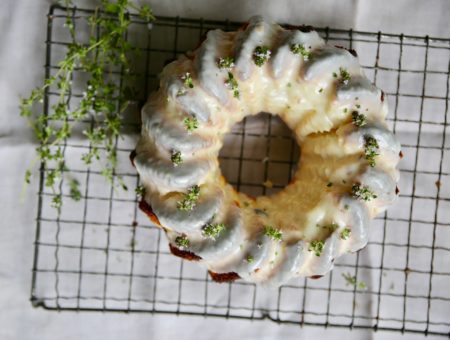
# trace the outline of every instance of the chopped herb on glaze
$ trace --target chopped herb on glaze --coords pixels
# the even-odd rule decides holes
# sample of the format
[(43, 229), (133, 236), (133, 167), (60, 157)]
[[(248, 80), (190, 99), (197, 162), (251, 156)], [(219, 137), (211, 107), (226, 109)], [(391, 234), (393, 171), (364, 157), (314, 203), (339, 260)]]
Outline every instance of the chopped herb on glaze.
[(186, 72), (181, 78), (184, 82), (184, 86), (188, 88), (194, 88), (193, 80), (191, 74), (188, 72)]
[(365, 159), (366, 159), (371, 167), (373, 167), (376, 165), (375, 158), (377, 156), (379, 156), (379, 145), (377, 141), (374, 137), (370, 136), (365, 136), (364, 139), (365, 143), (364, 144)]
[(377, 195), (372, 192), (369, 188), (368, 186), (364, 186), (359, 184), (354, 184), (352, 187), (352, 192), (353, 196), (361, 200), (367, 201), (371, 201), (373, 199), (377, 198)]
[(174, 166), (178, 166), (179, 165), (183, 162), (182, 158), (181, 153), (180, 151), (172, 150), (171, 155), (171, 160)]
[[(179, 89), (177, 93), (177, 97), (185, 95), (187, 92), (188, 91), (184, 88), (180, 88), (182, 89)], [(168, 100), (166, 101), (169, 101), (169, 97)]]
[(247, 255), (246, 260), (247, 263), (253, 263), (254, 261), (254, 257), (251, 255)]
[(305, 46), (300, 44), (292, 44), (290, 47), (291, 51), (295, 54), (297, 55), (301, 55), (305, 61), (309, 60), (311, 58), (312, 54), (312, 52), (308, 50), (307, 50)]
[(235, 98), (239, 98), (240, 95), (238, 87), (238, 83), (234, 76), (231, 72), (228, 72), (228, 79), (225, 81), (226, 87), (233, 91), (233, 95)]
[(220, 69), (225, 69), (229, 70), (233, 68), (235, 66), (234, 62), (234, 58), (232, 57), (225, 57), (219, 59), (218, 65)]
[(267, 224), (264, 228), (264, 234), (274, 240), (281, 241), (282, 237), (282, 232), (272, 226), (268, 225)]
[(323, 92), (323, 88), (320, 88), (318, 92), (321, 93)]
[(135, 191), (136, 195), (140, 198), (144, 197), (145, 193), (145, 189), (144, 186), (140, 185), (138, 185), (135, 189)]
[(182, 200), (177, 202), (177, 208), (182, 211), (192, 211), (195, 206), (199, 197), (200, 191), (200, 187), (196, 185), (189, 189), (187, 193), (185, 193), (183, 198)]
[(189, 239), (184, 235), (180, 236), (177, 236), (175, 239), (175, 244), (181, 249), (185, 249), (189, 247), (190, 243)]
[(214, 239), (225, 229), (225, 225), (222, 223), (217, 223), (213, 224), (208, 224), (202, 228), (202, 232), (203, 236), (213, 239)]
[(324, 241), (320, 240), (314, 240), (309, 244), (308, 251), (314, 252), (315, 255), (319, 257), (323, 251), (324, 247)]
[(196, 117), (186, 117), (183, 122), (184, 122), (185, 127), (188, 132), (192, 132), (194, 130), (198, 128), (198, 121)]
[(339, 70), (339, 75), (335, 72), (333, 72), (333, 76), (334, 78), (338, 78), (339, 76), (339, 81), (344, 84), (348, 84), (348, 83), (351, 78), (351, 76), (349, 72), (344, 68), (340, 67)]
[(349, 237), (351, 233), (351, 230), (348, 228), (344, 228), (340, 234), (340, 238), (344, 240), (347, 240)]
[(366, 283), (363, 281), (357, 281), (357, 280), (356, 276), (353, 276), (349, 273), (343, 273), (342, 275), (346, 281), (346, 284), (349, 285), (353, 286), (359, 289), (366, 289), (367, 287)]
[(327, 187), (332, 187), (333, 185), (333, 183), (332, 182), (328, 182), (327, 185)]
[(340, 227), (339, 226), (339, 225), (335, 223), (330, 223), (332, 224), (323, 225), (322, 228), (327, 229), (332, 232), (333, 232)]
[(253, 58), (256, 65), (260, 67), (270, 58), (271, 53), (270, 49), (266, 46), (257, 46), (254, 51), (253, 54)]
[(360, 127), (361, 127), (367, 124), (367, 119), (365, 115), (361, 114), (357, 111), (353, 111), (352, 114), (352, 121), (355, 126)]

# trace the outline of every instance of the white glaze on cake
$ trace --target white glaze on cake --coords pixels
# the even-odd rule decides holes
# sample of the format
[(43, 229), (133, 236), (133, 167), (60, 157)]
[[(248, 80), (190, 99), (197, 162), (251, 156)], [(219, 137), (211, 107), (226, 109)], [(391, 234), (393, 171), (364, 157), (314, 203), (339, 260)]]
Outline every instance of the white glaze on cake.
[[(188, 57), (183, 57), (163, 68), (160, 90), (150, 97), (142, 112), (142, 137), (136, 149), (135, 164), (146, 190), (145, 198), (173, 246), (177, 237), (183, 236), (190, 241), (185, 249), (201, 257), (200, 264), (217, 273), (234, 272), (247, 281), (280, 285), (293, 277), (325, 275), (333, 266), (334, 259), (346, 253), (359, 250), (368, 243), (369, 221), (395, 201), (400, 145), (386, 126), (387, 105), (380, 90), (366, 78), (355, 56), (347, 50), (328, 45), (313, 31), (287, 30), (256, 17), (243, 29), (237, 32), (210, 31), (202, 45)], [(221, 177), (217, 159), (223, 137), (237, 121), (264, 111), (278, 115), (295, 132), (302, 154), (294, 180), (282, 191), (272, 196), (252, 199), (241, 193), (237, 193)], [(200, 195), (192, 210), (182, 212), (176, 205), (194, 185), (200, 186)], [(378, 142), (373, 167), (366, 158), (365, 142), (369, 136)], [(272, 53), (260, 67), (255, 64), (254, 53), (257, 46), (267, 46)], [(206, 237), (201, 228), (215, 223), (223, 223), (226, 228), (215, 237)], [(352, 191), (355, 185), (367, 187), (376, 198), (364, 200)], [(187, 117), (198, 119), (198, 129), (189, 132), (182, 122)], [(234, 57), (234, 68), (219, 68), (219, 58)], [(364, 115), (366, 122), (361, 126), (351, 121), (354, 110)], [(230, 71), (237, 82), (238, 96), (226, 84)], [(172, 164), (170, 156), (173, 149), (181, 153), (182, 164)], [(308, 57), (293, 52), (292, 44), (302, 45), (309, 53)], [(264, 234), (268, 225), (282, 233), (276, 237)], [(182, 78), (187, 73), (192, 76), (193, 88), (187, 88)], [(322, 245), (319, 253), (313, 248), (318, 241)]]

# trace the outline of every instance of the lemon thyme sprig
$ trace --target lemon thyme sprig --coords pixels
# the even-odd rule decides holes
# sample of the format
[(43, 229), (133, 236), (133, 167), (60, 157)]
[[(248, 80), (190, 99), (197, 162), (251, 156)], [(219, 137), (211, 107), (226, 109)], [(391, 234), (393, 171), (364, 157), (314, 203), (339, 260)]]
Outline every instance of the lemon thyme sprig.
[(365, 136), (364, 139), (364, 150), (365, 158), (371, 167), (373, 167), (376, 165), (375, 158), (377, 156), (379, 156), (379, 145), (377, 141), (374, 137), (370, 136)]
[[(76, 40), (75, 23), (72, 18), (74, 10), (72, 0), (65, 0), (67, 12), (64, 26), (69, 30), (71, 41), (68, 45), (66, 55), (57, 64), (58, 68), (56, 72), (45, 79), (42, 85), (32, 90), (29, 96), (20, 100), (20, 114), (27, 119), (40, 144), (37, 148), (37, 156), (25, 173), (25, 183), (30, 181), (31, 169), (38, 160), (44, 164), (46, 172), (45, 186), (50, 188), (53, 193), (52, 206), (60, 210), (62, 204), (61, 183), (65, 172), (69, 170), (66, 164), (64, 141), (71, 136), (73, 125), (83, 121), (91, 121), (90, 125), (83, 133), (89, 142), (90, 147), (88, 152), (82, 155), (81, 159), (87, 166), (95, 161), (101, 163), (101, 173), (112, 185), (117, 163), (116, 142), (122, 127), (122, 114), (129, 104), (133, 93), (132, 89), (126, 85), (130, 71), (129, 56), (134, 50), (127, 41), (126, 36), (130, 24), (129, 11), (138, 12), (141, 18), (149, 23), (154, 20), (151, 10), (148, 6), (137, 6), (128, 0), (117, 1), (103, 0), (101, 5), (88, 18), (90, 37), (87, 45)], [(87, 75), (87, 79), (81, 86), (84, 90), (80, 101), (75, 105), (70, 101), (71, 95), (74, 91), (72, 81), (75, 70), (83, 72)], [(39, 114), (34, 118), (33, 112), (43, 100), (50, 88), (58, 93), (54, 104), (50, 106), (47, 114)], [(80, 198), (78, 181), (69, 181), (71, 197), (76, 200)], [(114, 77), (113, 70), (121, 69), (124, 81), (120, 84)], [(105, 160), (101, 161), (100, 150), (105, 150)], [(121, 177), (117, 177), (119, 184), (126, 189)]]
[(212, 224), (208, 224), (206, 225), (202, 228), (202, 232), (203, 236), (213, 239), (213, 240), (217, 238), (220, 233), (224, 230), (225, 230), (225, 224), (221, 223), (216, 223)]
[(273, 226), (267, 225), (265, 226), (264, 227), (264, 235), (265, 235), (277, 241), (281, 241), (282, 237), (282, 232), (278, 229), (274, 228)]
[(200, 187), (196, 185), (189, 189), (187, 193), (184, 194), (183, 199), (177, 202), (177, 208), (182, 211), (191, 211), (196, 205), (199, 198), (200, 192)]
[(290, 47), (291, 52), (297, 55), (301, 55), (305, 61), (311, 59), (312, 54), (313, 53), (304, 46), (306, 45), (298, 44), (292, 44)]
[(352, 111), (352, 121), (355, 126), (360, 127), (361, 127), (367, 124), (367, 119), (365, 115), (361, 114), (357, 111)]
[(345, 280), (347, 285), (350, 285), (362, 290), (366, 289), (367, 287), (366, 283), (363, 281), (358, 281), (357, 278), (349, 273), (342, 273), (342, 275)]
[(270, 58), (271, 54), (269, 47), (265, 46), (257, 46), (254, 51), (253, 53), (253, 57), (255, 64), (259, 67), (260, 67)]
[(79, 183), (76, 179), (72, 179), (70, 182), (70, 195), (74, 201), (80, 201), (81, 199), (81, 193), (79, 190)]
[(313, 240), (315, 241), (311, 241), (307, 250), (314, 253), (314, 255), (319, 257), (322, 253), (324, 248), (324, 241), (320, 240)]
[(357, 198), (361, 200), (367, 201), (371, 201), (373, 199), (377, 198), (377, 195), (367, 186), (366, 186), (359, 184), (354, 184), (352, 187), (352, 195)]
[(228, 88), (233, 91), (233, 95), (234, 97), (239, 99), (240, 94), (239, 92), (238, 83), (234, 76), (231, 72), (228, 72), (228, 77), (225, 83), (227, 87)]

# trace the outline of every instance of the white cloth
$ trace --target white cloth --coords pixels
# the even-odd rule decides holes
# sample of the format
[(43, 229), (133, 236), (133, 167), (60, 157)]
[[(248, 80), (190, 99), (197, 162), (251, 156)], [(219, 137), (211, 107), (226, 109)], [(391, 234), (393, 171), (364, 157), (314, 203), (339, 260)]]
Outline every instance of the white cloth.
[[(220, 318), (191, 317), (168, 315), (97, 313), (48, 312), (42, 309), (34, 309), (29, 302), (37, 201), (37, 172), (33, 173), (32, 183), (24, 193), (24, 200), (20, 200), (24, 169), (34, 157), (35, 142), (30, 131), (18, 113), (18, 95), (25, 95), (42, 81), (45, 50), (46, 18), (50, 1), (38, 0), (3, 0), (0, 12), (0, 40), (2, 48), (0, 55), (0, 223), (0, 339), (140, 339), (144, 338), (155, 339), (177, 338), (190, 339), (254, 338), (263, 339), (285, 338), (306, 339), (319, 337), (355, 339), (392, 339), (401, 337), (400, 333), (373, 332), (369, 330), (328, 329), (309, 327), (301, 329), (297, 326), (277, 325), (270, 321), (227, 320)], [(447, 0), (435, 1), (368, 1), (304, 1), (291, 0), (265, 1), (221, 0), (217, 1), (183, 0), (150, 1), (156, 15), (217, 19), (244, 20), (255, 14), (261, 14), (280, 22), (362, 30), (449, 37), (450, 33), (450, 4)], [(406, 334), (407, 339), (420, 339), (421, 335)], [(88, 0), (78, 2), (80, 6), (92, 6)]]

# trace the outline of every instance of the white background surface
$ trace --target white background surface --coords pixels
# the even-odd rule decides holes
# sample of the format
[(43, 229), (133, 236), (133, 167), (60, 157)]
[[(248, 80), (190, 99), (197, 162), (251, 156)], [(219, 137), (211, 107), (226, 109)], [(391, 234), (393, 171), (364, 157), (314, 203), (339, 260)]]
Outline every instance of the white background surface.
[[(25, 192), (25, 200), (20, 202), (24, 169), (34, 157), (34, 142), (30, 132), (18, 114), (18, 96), (26, 94), (42, 81), (43, 74), (46, 15), (51, 1), (37, 0), (2, 0), (0, 11), (0, 123), (0, 339), (172, 339), (176, 338), (191, 339), (254, 338), (262, 339), (285, 338), (306, 339), (321, 337), (329, 339), (391, 339), (400, 338), (401, 334), (339, 329), (305, 328), (284, 325), (280, 326), (270, 322), (255, 322), (195, 317), (179, 317), (163, 315), (135, 315), (90, 313), (48, 312), (41, 309), (33, 309), (29, 301), (33, 246), (37, 200), (37, 179), (35, 175), (32, 184)], [(194, 0), (166, 0), (162, 1), (149, 1), (157, 15), (215, 18), (219, 19), (244, 20), (255, 14), (263, 14), (277, 21), (362, 30), (450, 37), (450, 2), (445, 0), (437, 1), (368, 1), (304, 1), (289, 0), (265, 1), (223, 0), (210, 1)], [(93, 1), (76, 2), (81, 6), (94, 6)], [(404, 338), (417, 339), (423, 337), (409, 334)]]

